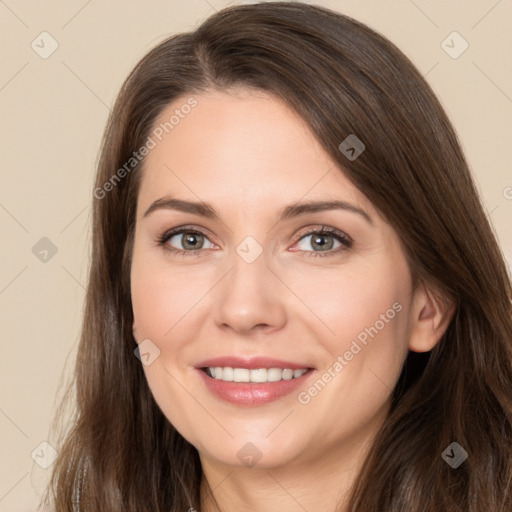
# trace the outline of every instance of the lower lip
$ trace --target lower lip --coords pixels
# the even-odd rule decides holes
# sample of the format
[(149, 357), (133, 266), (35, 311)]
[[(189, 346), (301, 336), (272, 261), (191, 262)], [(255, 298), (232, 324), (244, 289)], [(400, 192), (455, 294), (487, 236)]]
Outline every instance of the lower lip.
[(229, 382), (215, 379), (209, 376), (201, 369), (197, 369), (201, 377), (204, 381), (209, 391), (222, 399), (233, 404), (241, 406), (255, 406), (265, 404), (274, 401), (287, 395), (297, 390), (315, 370), (310, 370), (300, 377), (287, 380), (282, 380), (274, 382), (260, 383), (236, 382)]

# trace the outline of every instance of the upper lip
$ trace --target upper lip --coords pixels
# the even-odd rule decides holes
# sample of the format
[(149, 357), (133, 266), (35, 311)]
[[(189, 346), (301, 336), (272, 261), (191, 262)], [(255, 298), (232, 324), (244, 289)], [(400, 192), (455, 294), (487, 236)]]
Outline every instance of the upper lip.
[(221, 356), (219, 357), (211, 358), (201, 361), (195, 366), (196, 368), (215, 367), (227, 367), (252, 369), (267, 368), (294, 369), (308, 369), (313, 368), (307, 364), (298, 363), (260, 356), (249, 358), (245, 358), (234, 356)]

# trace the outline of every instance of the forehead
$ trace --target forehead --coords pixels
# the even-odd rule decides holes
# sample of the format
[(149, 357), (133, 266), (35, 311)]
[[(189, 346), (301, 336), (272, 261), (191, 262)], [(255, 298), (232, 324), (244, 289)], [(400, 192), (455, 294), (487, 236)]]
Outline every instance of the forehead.
[[(330, 158), (302, 119), (281, 100), (262, 91), (242, 90), (227, 92), (213, 91), (182, 96), (166, 107), (154, 123), (153, 132), (159, 128), (159, 138), (153, 136), (155, 146), (144, 159), (144, 169), (139, 194), (140, 208), (144, 207), (157, 198), (170, 193), (177, 196), (257, 211), (304, 199), (343, 199), (371, 209), (371, 205), (360, 191), (345, 177), (337, 164)], [(193, 108), (180, 110), (192, 96), (197, 103)], [(173, 124), (168, 122), (174, 115)]]

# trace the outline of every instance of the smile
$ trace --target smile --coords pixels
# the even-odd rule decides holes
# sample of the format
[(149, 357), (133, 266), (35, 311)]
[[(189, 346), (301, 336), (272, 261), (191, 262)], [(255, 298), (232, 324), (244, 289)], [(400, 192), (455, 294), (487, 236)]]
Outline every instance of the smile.
[(195, 369), (205, 385), (207, 392), (215, 397), (232, 404), (243, 407), (250, 407), (262, 405), (272, 402), (298, 391), (316, 371), (312, 368), (300, 369), (260, 368), (256, 369), (221, 367), (206, 367)]
[(268, 368), (251, 369), (243, 368), (221, 367), (207, 367), (202, 369), (211, 377), (217, 380), (221, 380), (227, 382), (250, 382), (255, 383), (276, 382), (282, 380), (289, 380), (300, 377), (308, 371), (308, 369), (294, 369)]

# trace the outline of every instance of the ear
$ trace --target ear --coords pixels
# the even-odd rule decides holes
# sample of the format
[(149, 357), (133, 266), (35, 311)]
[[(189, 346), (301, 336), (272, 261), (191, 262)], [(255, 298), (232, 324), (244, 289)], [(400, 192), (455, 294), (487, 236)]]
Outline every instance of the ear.
[(409, 349), (414, 352), (426, 352), (432, 350), (442, 337), (446, 331), (455, 311), (455, 304), (452, 299), (444, 296), (425, 285), (419, 285), (414, 295), (411, 322), (411, 330), (409, 342)]

